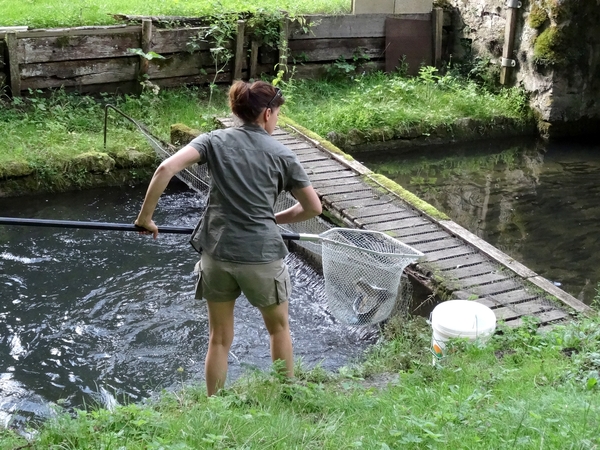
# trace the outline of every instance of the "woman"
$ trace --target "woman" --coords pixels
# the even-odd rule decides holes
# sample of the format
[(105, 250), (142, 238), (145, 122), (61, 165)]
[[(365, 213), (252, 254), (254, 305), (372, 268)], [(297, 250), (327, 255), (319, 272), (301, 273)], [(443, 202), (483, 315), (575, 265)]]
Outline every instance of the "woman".
[[(293, 352), (288, 320), (288, 302), (290, 291), (289, 275), (283, 259), (288, 252), (276, 225), (306, 220), (322, 213), (321, 203), (305, 172), (294, 153), (270, 136), (276, 128), (280, 107), (285, 101), (280, 90), (265, 82), (248, 83), (238, 80), (229, 90), (229, 103), (232, 111), (244, 124), (240, 126), (203, 134), (160, 164), (149, 185), (142, 207), (135, 224), (144, 228), (156, 238), (160, 230), (151, 219), (160, 197), (173, 175), (195, 163), (207, 164), (211, 177), (211, 185), (208, 206), (194, 241), (203, 248), (200, 264), (200, 275), (196, 290), (196, 298), (207, 300), (209, 319), (209, 344), (205, 364), (207, 395), (213, 395), (225, 384), (228, 366), (228, 355), (234, 333), (234, 306), (236, 298), (243, 292), (251, 303), (259, 309), (270, 337), (271, 356), (273, 361), (282, 360), (285, 365), (285, 375), (293, 378)], [(290, 191), (298, 201), (293, 207), (275, 214), (273, 207), (277, 197), (282, 190)]]

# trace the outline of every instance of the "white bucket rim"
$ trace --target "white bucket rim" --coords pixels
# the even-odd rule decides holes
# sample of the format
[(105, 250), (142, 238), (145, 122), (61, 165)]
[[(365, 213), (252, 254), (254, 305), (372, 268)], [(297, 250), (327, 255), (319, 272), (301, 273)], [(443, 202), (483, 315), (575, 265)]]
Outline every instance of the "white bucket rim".
[(449, 338), (456, 337), (462, 337), (473, 338), (489, 336), (493, 333), (496, 327), (496, 318), (494, 312), (488, 307), (480, 303), (467, 300), (450, 300), (439, 304), (435, 307), (430, 316), (430, 320), (433, 330)]

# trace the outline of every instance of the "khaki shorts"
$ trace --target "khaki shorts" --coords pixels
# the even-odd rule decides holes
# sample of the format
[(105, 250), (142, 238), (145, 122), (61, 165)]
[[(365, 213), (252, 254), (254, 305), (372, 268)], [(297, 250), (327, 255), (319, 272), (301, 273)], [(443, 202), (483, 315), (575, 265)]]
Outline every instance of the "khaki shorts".
[(289, 298), (291, 291), (291, 284), (288, 269), (282, 259), (264, 264), (256, 264), (238, 263), (215, 260), (205, 252), (196, 266), (195, 270), (198, 274), (198, 279), (196, 285), (195, 298), (218, 302), (233, 301), (243, 292), (253, 306), (260, 307), (265, 307), (286, 302)]

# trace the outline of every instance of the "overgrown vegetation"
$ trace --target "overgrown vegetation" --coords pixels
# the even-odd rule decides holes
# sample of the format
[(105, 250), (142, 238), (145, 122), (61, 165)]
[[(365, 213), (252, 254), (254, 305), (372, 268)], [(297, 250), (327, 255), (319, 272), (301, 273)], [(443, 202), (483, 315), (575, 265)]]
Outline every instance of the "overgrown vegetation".
[(163, 392), (158, 401), (118, 406), (112, 412), (98, 407), (77, 411), (75, 416), (63, 413), (30, 431), (34, 437), (28, 445), (24, 439), (5, 432), (0, 438), (2, 449), (25, 445), (32, 449), (196, 449), (200, 448), (233, 449), (267, 448), (280, 449), (346, 449), (357, 448), (380, 449), (443, 449), (523, 449), (558, 448), (591, 449), (600, 445), (600, 404), (598, 395), (600, 330), (599, 319), (583, 319), (542, 334), (536, 332), (536, 325), (532, 320), (516, 330), (502, 326), (486, 346), (476, 342), (450, 341), (446, 356), (433, 365), (430, 351), (431, 331), (423, 319), (393, 320), (386, 325), (381, 342), (373, 348), (362, 363), (330, 373), (318, 368), (298, 371), (298, 379), (291, 383), (281, 380), (276, 372), (251, 374), (221, 392), (218, 397), (206, 398), (203, 387), (183, 386), (177, 392)]
[(93, 0), (34, 0), (24, 1), (0, 0), (0, 11), (2, 11), (2, 26), (26, 25), (34, 28), (51, 27), (69, 27), (89, 25), (111, 25), (119, 22), (112, 16), (116, 14), (156, 16), (197, 17), (209, 16), (218, 13), (245, 11), (251, 13), (267, 11), (277, 14), (284, 10), (292, 15), (303, 14), (337, 14), (350, 12), (351, 3), (347, 0), (304, 0), (300, 2), (285, 0), (255, 0), (251, 2), (243, 2), (236, 0), (205, 1), (201, 0), (174, 0), (155, 2), (132, 0), (125, 2), (118, 0), (105, 0), (101, 2)]
[(480, 87), (475, 82), (450, 71), (444, 74), (437, 72), (435, 68), (424, 67), (418, 77), (407, 77), (400, 73), (388, 75), (380, 72), (355, 75), (349, 83), (347, 77), (332, 77), (316, 80), (295, 80), (285, 85), (284, 89), (289, 100), (286, 111), (296, 121), (324, 137), (330, 132), (345, 133), (355, 130), (365, 133), (379, 134), (382, 138), (373, 140), (387, 140), (404, 135), (424, 135), (439, 127), (451, 127), (456, 120), (466, 117), (488, 121), (501, 116), (523, 122), (529, 120), (526, 94), (522, 90), (515, 88), (494, 92)]

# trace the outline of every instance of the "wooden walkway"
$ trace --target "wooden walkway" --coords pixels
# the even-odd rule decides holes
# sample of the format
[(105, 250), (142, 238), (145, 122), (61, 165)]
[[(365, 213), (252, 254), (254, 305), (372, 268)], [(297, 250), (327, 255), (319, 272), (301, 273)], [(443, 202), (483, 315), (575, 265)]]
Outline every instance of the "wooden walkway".
[[(414, 267), (419, 277), (437, 290), (447, 293), (450, 298), (474, 300), (492, 308), (497, 318), (509, 325), (516, 326), (522, 324), (525, 316), (538, 318), (541, 328), (565, 321), (578, 313), (590, 313), (592, 309), (553, 284), (468, 231), (451, 220), (438, 220), (410, 205), (397, 195), (369, 178), (371, 171), (352, 159), (327, 150), (318, 142), (309, 138), (298, 130), (291, 128), (290, 133), (278, 127), (272, 136), (295, 152), (308, 174), (327, 211), (348, 226), (385, 232), (424, 253), (427, 259)], [(220, 119), (225, 128), (233, 124), (230, 119)]]

